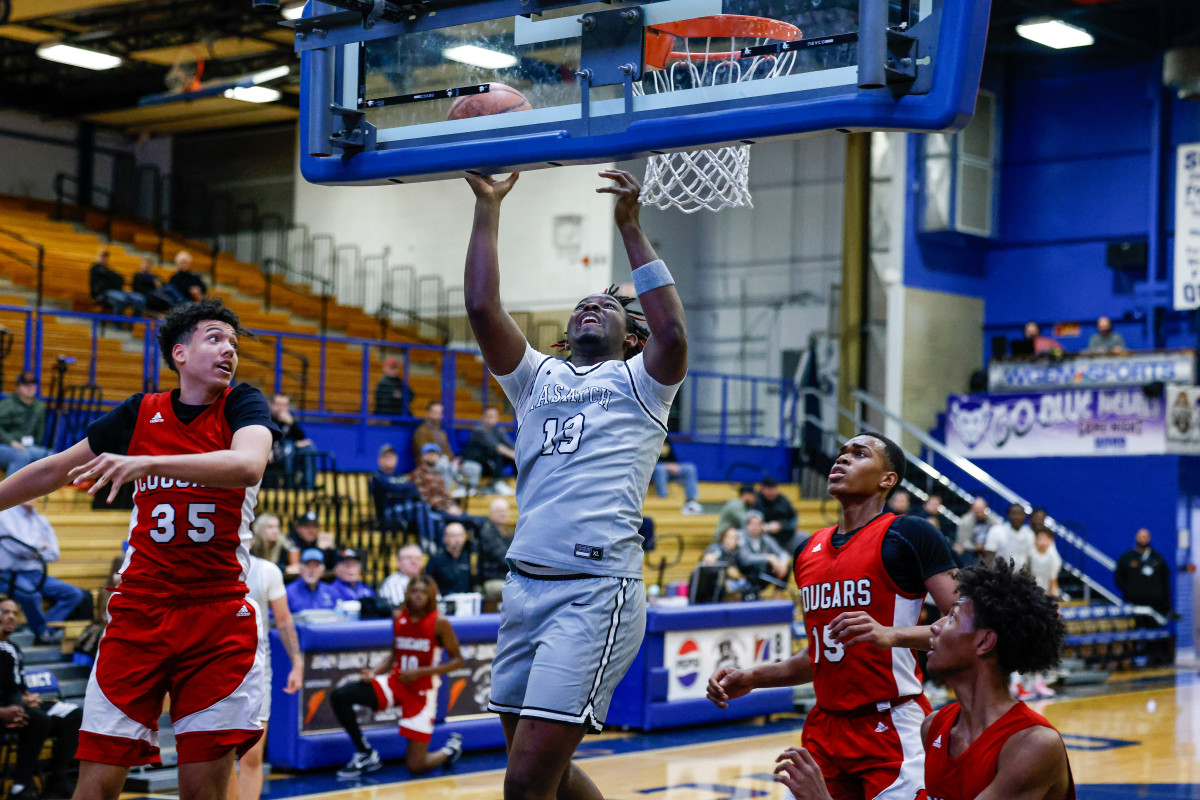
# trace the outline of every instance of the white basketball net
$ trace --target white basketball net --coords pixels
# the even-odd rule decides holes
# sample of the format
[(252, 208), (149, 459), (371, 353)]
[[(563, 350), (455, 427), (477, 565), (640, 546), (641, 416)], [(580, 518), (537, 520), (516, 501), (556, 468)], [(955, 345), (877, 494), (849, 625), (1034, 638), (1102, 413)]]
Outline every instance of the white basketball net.
[[(648, 159), (640, 200), (645, 205), (652, 205), (665, 210), (673, 207), (689, 214), (706, 208), (715, 212), (727, 207), (753, 207), (748, 185), (750, 145), (735, 145), (713, 149), (676, 152), (652, 156)], [(684, 58), (669, 62), (664, 69), (647, 72), (655, 93), (763, 79), (790, 73), (796, 58), (795, 50), (776, 55), (738, 59), (739, 46), (731, 38), (727, 58), (711, 52), (712, 37), (706, 39), (702, 58), (692, 58), (689, 39), (681, 38)], [(773, 40), (758, 38), (743, 41), (743, 47), (761, 45)], [(634, 94), (639, 96), (647, 93), (643, 81), (633, 83)]]

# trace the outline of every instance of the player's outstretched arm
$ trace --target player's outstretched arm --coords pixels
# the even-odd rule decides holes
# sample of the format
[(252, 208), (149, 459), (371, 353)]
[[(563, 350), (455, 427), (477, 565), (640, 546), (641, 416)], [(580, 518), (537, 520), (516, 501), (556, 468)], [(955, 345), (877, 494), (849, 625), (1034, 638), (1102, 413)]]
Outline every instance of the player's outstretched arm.
[(744, 670), (724, 668), (717, 670), (708, 681), (706, 696), (715, 705), (720, 708), (727, 708), (730, 700), (744, 696), (754, 689), (793, 686), (811, 682), (814, 675), (807, 647), (789, 658), (777, 663), (759, 666)]
[[(879, 623), (863, 610), (840, 613), (830, 624), (830, 632), (833, 640), (847, 647), (867, 643), (883, 648), (896, 647), (929, 651), (932, 637), (931, 626), (888, 627)], [(925, 587), (934, 600), (942, 615), (946, 614), (957, 599), (957, 584), (954, 578), (955, 570), (949, 570), (927, 578)]]
[(527, 347), (526, 338), (512, 318), (501, 306), (499, 286), (498, 242), (500, 205), (519, 177), (519, 173), (514, 173), (501, 182), (489, 176), (470, 175), (466, 178), (476, 197), (473, 226), (467, 252), (464, 282), (464, 293), (468, 318), (488, 369), (496, 375), (508, 375), (518, 367)]
[(997, 762), (996, 777), (978, 797), (978, 800), (1065, 800), (1070, 782), (1068, 756), (1059, 734), (1051, 728), (1036, 725), (1016, 733), (1004, 744)]
[(0, 509), (6, 509), (35, 498), (44, 496), (67, 484), (71, 479), (70, 473), (74, 468), (87, 463), (95, 457), (86, 439), (63, 451), (31, 463), (0, 481)]
[[(652, 278), (650, 282), (653, 288), (638, 292), (638, 298), (651, 334), (643, 350), (646, 372), (663, 385), (675, 385), (684, 379), (687, 368), (687, 334), (684, 308), (673, 282), (664, 284)], [(631, 266), (635, 271), (635, 289), (639, 283), (638, 269), (659, 259), (640, 226), (640, 186), (635, 178), (625, 170), (604, 170), (600, 175), (613, 181), (612, 185), (601, 187), (597, 192), (613, 194), (617, 199), (614, 214), (615, 223), (622, 238)], [(663, 273), (669, 278), (664, 267)]]

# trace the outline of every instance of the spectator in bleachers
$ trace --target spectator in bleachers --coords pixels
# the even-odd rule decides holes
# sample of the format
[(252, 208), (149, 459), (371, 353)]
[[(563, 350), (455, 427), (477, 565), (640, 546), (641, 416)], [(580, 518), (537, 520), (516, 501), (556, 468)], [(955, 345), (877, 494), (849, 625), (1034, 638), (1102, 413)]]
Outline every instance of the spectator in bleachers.
[(786, 553), (791, 553), (797, 544), (796, 537), (797, 513), (787, 498), (781, 494), (776, 479), (770, 475), (762, 479), (756, 498), (755, 509), (762, 513), (764, 522), (764, 532), (776, 541)]
[(1035, 535), (1039, 531), (1047, 528), (1046, 522), (1047, 512), (1043, 507), (1034, 507), (1030, 513), (1028, 521), (1030, 528), (1034, 531)]
[(1030, 554), (1033, 549), (1035, 536), (1032, 530), (1026, 523), (1026, 511), (1020, 504), (1012, 503), (1006, 513), (1007, 520), (992, 527), (987, 534), (984, 549), (990, 562), (999, 559), (1012, 560), (1014, 569), (1019, 571), (1028, 565)]
[[(424, 501), (416, 486), (406, 476), (396, 475), (395, 470), (399, 459), (394, 446), (385, 443), (380, 449), (377, 459), (377, 471), (372, 475), (370, 486), (378, 518), (388, 524), (398, 526), (404, 530), (415, 532), (421, 542), (435, 544), (440, 540), (441, 522)], [(399, 602), (403, 602), (403, 593), (398, 594)]]
[(749, 510), (745, 517), (745, 522), (739, 538), (737, 565), (750, 584), (750, 591), (743, 595), (743, 599), (755, 599), (758, 593), (773, 583), (769, 578), (773, 578), (786, 584), (791, 565), (789, 554), (772, 538), (764, 534), (763, 514), (756, 510)]
[(297, 574), (299, 567), (299, 551), (289, 548), (283, 537), (281, 519), (277, 516), (268, 512), (257, 515), (251, 526), (253, 537), (251, 547), (252, 553), (274, 564), (286, 573)]
[(276, 423), (282, 434), (273, 446), (271, 459), (272, 463), (281, 464), (287, 477), (289, 484), (297, 484), (304, 489), (313, 489), (315, 484), (316, 457), (319, 452), (311, 439), (306, 436), (302, 428), (290, 411), (290, 397), (282, 393), (277, 393), (272, 396), (269, 406), (272, 421)]
[(51, 455), (53, 451), (39, 443), (44, 440), (46, 423), (46, 405), (37, 398), (38, 383), (33, 373), (26, 370), (17, 376), (15, 390), (0, 402), (0, 465), (10, 475), (30, 463)]
[(433, 443), (438, 447), (435, 465), (442, 477), (447, 491), (453, 489), (457, 483), (464, 483), (468, 489), (473, 490), (480, 484), (481, 467), (477, 464), (464, 465), (460, 459), (455, 457), (448, 438), (442, 426), (444, 411), (443, 405), (436, 400), (428, 403), (424, 420), (414, 431), (412, 442), (414, 459), (419, 465), (427, 451), (426, 446)]
[(663, 498), (668, 496), (669, 482), (677, 482), (683, 485), (685, 496), (685, 502), (680, 513), (687, 515), (695, 515), (705, 513), (698, 499), (699, 488), (697, 467), (694, 463), (678, 461), (669, 437), (664, 440), (658, 460), (653, 470), (652, 477), (657, 496)]
[(511, 438), (499, 425), (500, 413), (496, 407), (490, 406), (484, 409), (480, 423), (473, 430), (462, 452), (462, 466), (464, 472), (478, 470), (482, 478), (491, 478), (491, 492), (510, 496), (514, 491), (502, 480), (502, 476), (509, 467), (515, 468), (515, 446)]
[(738, 553), (741, 533), (738, 528), (730, 527), (723, 532), (719, 540), (709, 545), (704, 551), (699, 562), (703, 566), (722, 565), (732, 567), (736, 567), (738, 563)]
[(191, 270), (193, 260), (191, 254), (185, 250), (180, 250), (174, 258), (175, 270), (163, 290), (166, 294), (176, 304), (204, 299), (207, 293), (207, 286), (199, 275)]
[(463, 525), (457, 522), (450, 522), (445, 526), (442, 550), (431, 557), (427, 566), (426, 573), (434, 580), (443, 596), (450, 594), (470, 592), (474, 591), (476, 582), (472, 570), (469, 553), (466, 549), (467, 534)]
[[(1039, 588), (1055, 599), (1059, 598), (1058, 576), (1062, 568), (1062, 561), (1054, 542), (1055, 536), (1048, 528), (1035, 526), (1033, 517), (1039, 509), (1035, 509), (1030, 516), (1030, 527), (1035, 530), (1035, 544), (1030, 554), (1029, 567), (1031, 574)], [(1011, 693), (1020, 700), (1043, 699), (1055, 696), (1056, 692), (1048, 685), (1046, 672), (1032, 672), (1019, 675), (1016, 685), (1010, 686)]]
[(461, 508), (455, 503), (449, 492), (439, 465), (443, 458), (442, 452), (436, 443), (430, 442), (423, 446), (420, 458), (409, 479), (416, 487), (422, 499), (442, 521), (456, 519), (463, 515)]
[(1127, 348), (1122, 335), (1113, 330), (1110, 318), (1102, 315), (1097, 321), (1097, 332), (1090, 336), (1088, 346), (1084, 352), (1099, 354), (1121, 354), (1126, 352)]
[(1146, 527), (1136, 531), (1134, 547), (1121, 555), (1114, 571), (1114, 580), (1126, 603), (1148, 606), (1165, 616), (1172, 612), (1170, 593), (1170, 571), (1167, 560), (1162, 553), (1151, 547), (1151, 533)]
[(912, 511), (911, 497), (908, 492), (902, 489), (897, 489), (889, 500), (885, 510), (900, 516), (908, 515)]
[(103, 249), (98, 252), (96, 261), (89, 269), (89, 291), (92, 299), (113, 314), (121, 314), (125, 309), (129, 309), (133, 315), (140, 315), (145, 305), (145, 298), (137, 292), (124, 292), (124, 277), (109, 266), (109, 250)]
[(329, 587), (338, 600), (359, 600), (364, 597), (375, 597), (375, 590), (361, 581), (361, 559), (357, 551), (347, 548), (339, 551), (337, 563), (334, 568), (335, 577)]
[(1025, 324), (1024, 333), (1025, 339), (1029, 342), (1035, 355), (1047, 354), (1052, 355), (1061, 355), (1063, 351), (1062, 345), (1053, 338), (1041, 335), (1040, 328), (1036, 322), (1031, 321)]
[(132, 291), (142, 296), (145, 309), (156, 312), (164, 312), (170, 310), (173, 301), (164, 290), (164, 285), (162, 281), (153, 271), (156, 265), (156, 259), (150, 255), (144, 255), (140, 257), (139, 270), (131, 277), (131, 287)]
[(717, 526), (712, 538), (715, 542), (727, 528), (732, 527), (742, 529), (745, 522), (746, 514), (753, 509), (757, 499), (755, 488), (752, 484), (743, 484), (738, 487), (738, 496), (725, 502), (719, 512)]
[(1000, 517), (989, 509), (986, 499), (978, 495), (973, 501), (969, 511), (960, 520), (952, 548), (959, 567), (970, 566), (983, 556), (988, 533), (991, 528), (1001, 523)]
[(393, 356), (387, 356), (383, 362), (383, 373), (376, 385), (374, 391), (375, 405), (375, 413), (381, 415), (404, 416), (411, 416), (410, 405), (412, 393), (401, 375), (401, 361)]
[(286, 590), (289, 609), (294, 613), (317, 609), (335, 609), (337, 602), (337, 598), (328, 584), (322, 580), (325, 573), (325, 553), (314, 547), (310, 547), (301, 553), (300, 578), (289, 583)]
[(16, 736), (16, 760), (10, 776), (9, 797), (13, 800), (35, 800), (40, 796), (34, 785), (34, 776), (45, 741), (53, 739), (52, 754), (49, 769), (44, 773), (41, 797), (70, 798), (76, 789), (70, 779), (83, 711), (72, 704), (64, 704), (59, 710), (63, 712), (52, 715), (42, 708), (40, 696), (28, 690), (22, 675), (24, 667), (22, 650), (10, 638), (17, 626), (17, 604), (10, 599), (0, 600), (0, 726)]
[(389, 602), (393, 608), (399, 608), (403, 606), (405, 594), (409, 581), (421, 573), (423, 564), (424, 556), (421, 548), (416, 545), (405, 545), (396, 553), (397, 571), (389, 575), (380, 587), (378, 594)]
[[(63, 637), (63, 632), (50, 627), (47, 623), (67, 619), (83, 600), (85, 591), (50, 575), (46, 574), (39, 590), (38, 585), (43, 579), (43, 566), (58, 560), (60, 552), (57, 536), (48, 519), (35, 508), (37, 500), (31, 500), (0, 512), (0, 537), (13, 537), (0, 539), (0, 592), (9, 593), (19, 603), (38, 644), (58, 643)], [(43, 601), (50, 601), (52, 605), (48, 610), (43, 611)]]
[(482, 584), (485, 601), (500, 601), (504, 581), (509, 571), (506, 555), (513, 538), (513, 527), (509, 524), (511, 513), (508, 501), (502, 498), (494, 498), (489, 506), (488, 517), (477, 526), (476, 533), (479, 578)]
[(287, 545), (289, 549), (297, 553), (302, 554), (309, 549), (316, 549), (322, 553), (326, 569), (332, 569), (336, 563), (337, 547), (335, 538), (332, 533), (320, 530), (318, 515), (315, 511), (309, 510), (296, 518), (293, 524), (293, 532), (289, 535)]

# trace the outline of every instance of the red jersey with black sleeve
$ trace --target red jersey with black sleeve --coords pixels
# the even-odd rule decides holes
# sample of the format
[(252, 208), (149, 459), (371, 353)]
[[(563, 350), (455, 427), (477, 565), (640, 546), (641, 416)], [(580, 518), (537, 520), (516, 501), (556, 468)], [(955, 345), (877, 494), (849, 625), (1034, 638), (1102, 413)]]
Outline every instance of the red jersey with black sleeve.
[[(435, 628), (439, 617), (438, 611), (434, 610), (417, 619), (411, 618), (406, 607), (394, 620), (394, 658), (391, 676), (398, 680), (400, 673), (424, 667), (429, 667), (439, 662), (441, 652), (437, 641)], [(405, 684), (413, 691), (425, 691), (435, 687), (435, 676), (428, 675)]]
[(836, 526), (818, 531), (797, 550), (794, 566), (809, 642), (809, 654), (813, 666), (816, 703), (823, 711), (846, 713), (922, 693), (922, 681), (914, 651), (902, 648), (880, 648), (866, 643), (847, 648), (829, 635), (829, 626), (836, 617), (846, 611), (864, 611), (883, 626), (917, 626), (925, 593), (924, 580), (954, 567), (953, 557), (940, 534), (925, 520), (882, 513), (860, 529), (840, 534)]
[[(245, 596), (244, 574), (248, 562), (249, 529), (259, 485), (245, 488), (216, 488), (149, 474), (135, 481), (128, 550), (121, 571), (121, 593), (160, 602), (201, 602)], [(245, 384), (226, 389), (218, 399), (205, 407), (180, 404), (177, 392), (135, 395), (89, 426), (88, 439), (92, 451), (132, 455), (176, 455), (204, 453), (230, 449), (235, 430), (260, 423), (278, 435), (262, 392)]]
[[(1018, 703), (990, 726), (956, 758), (950, 755), (951, 732), (961, 710), (959, 703), (952, 703), (936, 712), (928, 730), (925, 762), (926, 790), (928, 800), (971, 800), (981, 794), (996, 779), (998, 759), (1002, 749), (1013, 734), (1037, 725), (1054, 729), (1046, 719), (1022, 702)], [(1069, 786), (1066, 800), (1076, 800), (1075, 788), (1068, 763)]]

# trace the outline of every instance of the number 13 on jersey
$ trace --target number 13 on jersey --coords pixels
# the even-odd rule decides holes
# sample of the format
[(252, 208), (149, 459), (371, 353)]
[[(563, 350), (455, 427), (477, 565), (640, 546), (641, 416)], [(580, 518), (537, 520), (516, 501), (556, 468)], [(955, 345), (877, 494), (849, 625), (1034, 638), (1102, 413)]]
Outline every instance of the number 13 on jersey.
[(575, 453), (579, 448), (584, 431), (585, 417), (580, 413), (563, 420), (560, 428), (560, 420), (553, 418), (546, 419), (543, 425), (544, 440), (541, 451), (541, 455), (551, 455), (557, 453), (567, 455)]

